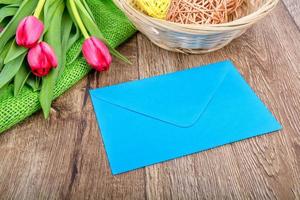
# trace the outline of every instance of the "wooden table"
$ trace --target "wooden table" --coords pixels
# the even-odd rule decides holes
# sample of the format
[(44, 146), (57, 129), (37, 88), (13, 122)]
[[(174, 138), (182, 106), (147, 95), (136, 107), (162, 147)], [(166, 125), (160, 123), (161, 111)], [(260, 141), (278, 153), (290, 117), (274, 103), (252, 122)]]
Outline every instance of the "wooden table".
[[(98, 74), (92, 73), (60, 98), (54, 102), (50, 119), (46, 121), (40, 112), (0, 136), (0, 199), (155, 199), (276, 199), (300, 199), (300, 31), (300, 0), (285, 0), (280, 3), (273, 13), (249, 30), (242, 36), (223, 49), (210, 54), (189, 56), (165, 51), (155, 46), (139, 33), (120, 47), (120, 51), (130, 58), (133, 63), (132, 67), (115, 60), (109, 72)], [(107, 159), (87, 89), (105, 86), (179, 70), (230, 58), (251, 86), (283, 125), (283, 131), (250, 139), (148, 167), (112, 177), (108, 164)]]

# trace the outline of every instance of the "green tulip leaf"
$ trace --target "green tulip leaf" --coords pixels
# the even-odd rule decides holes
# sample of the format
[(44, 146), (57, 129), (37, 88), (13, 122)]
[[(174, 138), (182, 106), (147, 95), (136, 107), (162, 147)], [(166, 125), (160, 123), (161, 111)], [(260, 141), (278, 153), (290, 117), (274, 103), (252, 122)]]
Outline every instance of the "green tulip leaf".
[(11, 46), (12, 42), (13, 41), (9, 41), (4, 47), (0, 53), (0, 73), (4, 65), (4, 61), (7, 54)]
[(18, 9), (18, 5), (14, 4), (13, 5), (9, 5), (5, 6), (0, 9), (0, 23), (7, 17), (15, 15), (15, 13), (16, 13)]
[(10, 48), (4, 60), (4, 64), (6, 64), (13, 60), (17, 57), (26, 52), (27, 52), (27, 49), (23, 47), (17, 45), (15, 41), (15, 39), (12, 43)]
[(0, 73), (4, 65), (4, 59), (0, 57)]
[(55, 12), (60, 4), (59, 3), (57, 0), (48, 0), (45, 2), (44, 9), (44, 20), (45, 28), (45, 32), (47, 31), (51, 23), (53, 16), (55, 13)]
[(74, 22), (71, 30), (70, 36), (68, 40), (67, 46), (67, 50), (69, 50), (74, 43), (80, 38), (81, 34), (81, 33), (78, 27)]
[(57, 8), (54, 12), (54, 13), (49, 12), (48, 14), (53, 17), (50, 22), (49, 27), (44, 37), (45, 40), (54, 50), (58, 60), (58, 64), (57, 68), (51, 70), (49, 74), (42, 79), (42, 85), (39, 98), (44, 115), (45, 118), (48, 118), (50, 111), (52, 101), (54, 97), (54, 90), (58, 75), (63, 62), (61, 61), (63, 60), (62, 53), (62, 40), (61, 36), (62, 26), (62, 18), (64, 10), (64, 1), (60, 0), (56, 1), (56, 3), (60, 5)]
[(23, 0), (0, 0), (0, 4), (20, 4), (22, 1)]
[(32, 73), (32, 75), (30, 75), (26, 81), (26, 84), (31, 87), (34, 92), (38, 91), (39, 89), (40, 91), (40, 78), (36, 76), (35, 77)]
[(20, 93), (26, 82), (28, 78), (31, 73), (28, 69), (26, 65), (23, 63), (14, 78), (14, 96), (16, 96)]
[(89, 14), (89, 16), (93, 19), (94, 23), (96, 21), (90, 8), (86, 1), (87, 0), (81, 0), (82, 3), (86, 10)]
[[(69, 39), (68, 45), (68, 49), (82, 36), (79, 28), (75, 22), (73, 26), (73, 30), (75, 30), (71, 32), (71, 35)], [(81, 52), (81, 46), (78, 45), (73, 48), (71, 56), (68, 56), (67, 59), (67, 65), (68, 65), (74, 62), (79, 56)], [(70, 4), (70, 2), (71, 1), (67, 0), (66, 5), (68, 12), (70, 16), (74, 23), (75, 21), (76, 21), (73, 14)]]
[[(6, 27), (12, 18), (12, 16), (8, 17), (7, 17), (2, 20), (2, 22), (0, 22), (0, 26), (2, 29), (2, 31), (4, 27)], [(0, 34), (1, 36), (1, 32)]]
[(71, 18), (68, 14), (67, 10), (65, 10), (65, 11), (62, 18), (63, 23), (62, 24), (62, 34), (61, 32), (62, 38), (62, 42), (61, 47), (62, 45), (61, 51), (62, 61), (61, 66), (59, 70), (59, 77), (61, 76), (64, 70), (66, 62), (66, 56), (68, 48), (68, 44), (71, 33), (72, 28), (73, 24), (73, 22)]
[(0, 57), (0, 73), (4, 65), (4, 59)]
[[(73, 23), (73, 27), (75, 27), (75, 33), (70, 32), (72, 33), (71, 34), (69, 38), (67, 46), (67, 50), (69, 50), (76, 41), (80, 38), (81, 34), (81, 33), (78, 27), (74, 24)], [(73, 47), (71, 59), (69, 58), (70, 59), (66, 61), (68, 66), (68, 64), (70, 64), (76, 60), (79, 56), (81, 52), (81, 46), (77, 46), (77, 48), (75, 48), (75, 51)]]
[(0, 88), (1, 88), (6, 84), (11, 81), (11, 80), (16, 74), (19, 70), (22, 64), (26, 54), (24, 53), (15, 59), (11, 61), (5, 65), (4, 66), (0, 74)]

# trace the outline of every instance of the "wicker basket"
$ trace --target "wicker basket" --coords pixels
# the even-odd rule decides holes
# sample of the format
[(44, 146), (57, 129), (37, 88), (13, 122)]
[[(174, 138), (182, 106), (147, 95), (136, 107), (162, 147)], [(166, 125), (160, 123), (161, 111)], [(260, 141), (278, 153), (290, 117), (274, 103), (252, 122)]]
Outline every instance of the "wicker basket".
[(168, 50), (184, 53), (190, 53), (195, 54), (211, 52), (220, 49), (242, 34), (253, 24), (264, 17), (275, 7), (279, 0), (246, 0), (242, 6), (242, 17), (227, 23), (210, 25), (181, 24), (153, 18), (148, 16), (137, 10), (132, 6), (128, 0), (114, 0), (115, 4), (124, 12), (140, 32), (144, 33), (152, 42), (158, 46)]

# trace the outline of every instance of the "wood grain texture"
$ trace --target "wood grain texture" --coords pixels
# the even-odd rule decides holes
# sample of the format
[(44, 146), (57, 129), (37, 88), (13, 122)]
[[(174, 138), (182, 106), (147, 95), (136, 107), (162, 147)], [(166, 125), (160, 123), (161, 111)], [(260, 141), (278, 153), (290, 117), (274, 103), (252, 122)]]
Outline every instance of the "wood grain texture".
[(283, 1), (285, 5), (289, 11), (290, 14), (300, 30), (300, 1), (298, 0), (283, 0)]
[[(0, 136), (0, 199), (138, 199), (283, 199), (300, 199), (300, 56), (299, 52), (300, 40), (300, 32), (292, 15), (284, 4), (280, 3), (271, 15), (250, 29), (242, 36), (223, 49), (206, 55), (186, 55), (169, 52), (158, 48), (142, 35), (138, 34), (121, 47), (120, 51), (133, 60), (133, 65), (129, 66), (115, 60), (110, 71), (100, 74), (92, 73), (64, 95), (54, 102), (50, 120), (44, 121), (41, 112), (37, 114)], [(222, 60), (231, 59), (251, 86), (276, 117), (283, 125), (282, 131), (246, 140), (130, 172), (115, 176), (111, 175), (105, 152), (90, 100), (87, 94), (88, 89), (149, 77)]]

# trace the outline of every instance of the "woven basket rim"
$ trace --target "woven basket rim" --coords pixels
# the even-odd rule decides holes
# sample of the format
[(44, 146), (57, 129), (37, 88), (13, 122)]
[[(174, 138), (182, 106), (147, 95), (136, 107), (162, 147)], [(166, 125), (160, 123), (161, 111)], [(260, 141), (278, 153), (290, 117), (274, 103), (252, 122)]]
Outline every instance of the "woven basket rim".
[(126, 0), (113, 0), (116, 4), (122, 7), (126, 6), (137, 17), (146, 21), (159, 27), (165, 27), (165, 28), (178, 31), (178, 29), (184, 29), (181, 31), (186, 31), (188, 30), (196, 33), (206, 31), (229, 31), (237, 29), (246, 28), (250, 26), (273, 10), (279, 1), (280, 0), (269, 0), (258, 9), (248, 15), (242, 17), (233, 21), (220, 24), (183, 24), (172, 22), (166, 20), (154, 18), (147, 15), (141, 12), (136, 9)]

